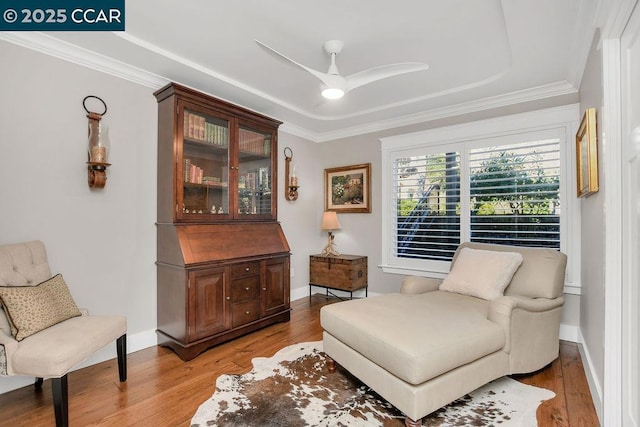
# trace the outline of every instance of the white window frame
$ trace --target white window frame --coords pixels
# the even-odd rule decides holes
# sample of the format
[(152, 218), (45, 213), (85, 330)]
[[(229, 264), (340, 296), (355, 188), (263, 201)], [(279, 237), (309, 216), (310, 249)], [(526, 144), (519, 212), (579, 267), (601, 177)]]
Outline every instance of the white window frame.
[(396, 207), (394, 203), (393, 168), (396, 159), (413, 155), (456, 151), (460, 153), (461, 165), (460, 171), (461, 211), (460, 242), (470, 241), (469, 216), (468, 150), (473, 148), (521, 142), (533, 138), (560, 138), (560, 198), (561, 202), (560, 229), (560, 250), (569, 256), (565, 284), (565, 293), (580, 294), (580, 256), (579, 245), (580, 217), (579, 200), (576, 196), (575, 149), (575, 134), (577, 130), (579, 115), (579, 103), (565, 106), (417, 132), (413, 133), (381, 138), (382, 151), (382, 262), (380, 266), (385, 273), (443, 278), (449, 270), (450, 262), (396, 257), (393, 252), (393, 240), (395, 236)]

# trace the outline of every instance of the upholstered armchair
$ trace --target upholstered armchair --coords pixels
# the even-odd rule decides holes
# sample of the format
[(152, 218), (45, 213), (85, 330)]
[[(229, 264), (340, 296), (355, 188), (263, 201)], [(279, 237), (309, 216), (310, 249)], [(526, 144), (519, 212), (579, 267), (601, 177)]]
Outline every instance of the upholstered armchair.
[(0, 246), (0, 301), (3, 307), (0, 311), (0, 374), (5, 376), (18, 375), (35, 377), (35, 388), (41, 388), (44, 379), (51, 378), (56, 426), (68, 426), (68, 410), (67, 373), (106, 345), (116, 340), (120, 382), (126, 381), (126, 318), (122, 316), (95, 316), (77, 308), (61, 275), (52, 277), (43, 243), (38, 240), (25, 243)]

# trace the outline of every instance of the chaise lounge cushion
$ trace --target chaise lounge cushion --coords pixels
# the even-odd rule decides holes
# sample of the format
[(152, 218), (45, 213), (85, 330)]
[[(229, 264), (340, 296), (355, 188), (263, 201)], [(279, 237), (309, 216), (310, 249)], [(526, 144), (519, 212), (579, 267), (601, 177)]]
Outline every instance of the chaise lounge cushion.
[(417, 385), (448, 371), (500, 350), (504, 347), (506, 340), (504, 329), (487, 319), (489, 301), (443, 291), (435, 291), (417, 295), (395, 294), (350, 301), (346, 304), (333, 304), (322, 308), (321, 315), (321, 324), (326, 331), (390, 373), (411, 384)]
[(514, 274), (523, 261), (522, 254), (515, 252), (501, 252), (475, 249), (464, 247), (460, 251), (455, 262), (452, 266), (451, 270), (440, 286), (441, 290), (459, 293), (489, 300), (493, 300), (502, 296), (505, 289), (509, 284)]

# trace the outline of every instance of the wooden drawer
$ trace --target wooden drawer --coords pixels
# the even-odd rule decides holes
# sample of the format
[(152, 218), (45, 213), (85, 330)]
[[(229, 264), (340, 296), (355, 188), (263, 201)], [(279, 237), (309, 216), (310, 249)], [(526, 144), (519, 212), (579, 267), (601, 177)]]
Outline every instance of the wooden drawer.
[(231, 302), (235, 303), (247, 300), (255, 299), (259, 299), (260, 295), (260, 276), (249, 276), (244, 278), (232, 280), (231, 287)]
[(239, 277), (254, 275), (260, 274), (260, 261), (253, 261), (251, 262), (241, 263), (232, 265), (231, 270), (231, 275), (232, 279)]
[(259, 300), (252, 300), (243, 302), (232, 305), (232, 329), (242, 325), (255, 321), (259, 319), (261, 314), (261, 305)]
[(350, 291), (361, 289), (367, 286), (367, 256), (344, 255), (327, 257), (319, 255), (310, 255), (310, 284), (322, 286), (341, 290)]

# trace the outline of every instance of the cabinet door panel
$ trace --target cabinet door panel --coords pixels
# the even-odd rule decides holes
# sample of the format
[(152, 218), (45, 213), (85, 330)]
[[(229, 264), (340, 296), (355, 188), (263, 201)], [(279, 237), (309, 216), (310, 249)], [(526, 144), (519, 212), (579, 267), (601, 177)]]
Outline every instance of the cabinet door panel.
[(181, 159), (176, 166), (177, 192), (177, 218), (183, 220), (206, 221), (228, 219), (230, 213), (229, 180), (230, 153), (229, 146), (231, 117), (220, 114), (215, 114), (211, 111), (190, 103), (179, 102), (178, 134), (182, 141), (182, 145), (178, 144), (178, 148), (182, 151), (176, 158)]
[(190, 309), (189, 336), (192, 341), (212, 335), (230, 329), (228, 312), (230, 302), (226, 299), (229, 293), (227, 276), (224, 268), (213, 269), (191, 272), (189, 276), (190, 284)]
[(238, 219), (276, 219), (275, 207), (276, 203), (275, 193), (276, 195), (275, 156), (276, 134), (272, 128), (267, 128), (244, 121), (240, 121), (238, 132), (238, 150), (237, 213)]
[(263, 316), (267, 316), (278, 312), (289, 307), (289, 283), (290, 279), (289, 274), (289, 258), (287, 257), (267, 261), (263, 279), (264, 283), (262, 291), (263, 297)]

